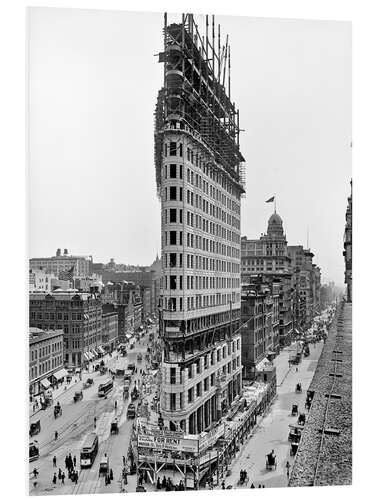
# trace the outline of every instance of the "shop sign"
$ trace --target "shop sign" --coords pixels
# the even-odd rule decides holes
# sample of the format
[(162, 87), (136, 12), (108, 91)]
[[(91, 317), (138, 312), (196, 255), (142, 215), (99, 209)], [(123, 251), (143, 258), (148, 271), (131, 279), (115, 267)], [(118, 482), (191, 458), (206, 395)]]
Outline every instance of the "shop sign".
[(161, 435), (151, 434), (147, 434), (139, 433), (138, 436), (138, 446), (141, 447), (151, 448), (155, 450), (165, 450), (172, 451), (183, 452), (198, 453), (198, 440), (189, 439), (181, 437), (169, 437)]

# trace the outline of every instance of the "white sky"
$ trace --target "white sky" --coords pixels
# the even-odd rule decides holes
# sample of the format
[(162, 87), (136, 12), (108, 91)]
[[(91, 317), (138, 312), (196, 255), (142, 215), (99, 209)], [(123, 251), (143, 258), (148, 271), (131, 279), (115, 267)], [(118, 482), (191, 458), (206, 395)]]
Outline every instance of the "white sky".
[[(77, 254), (92, 254), (95, 261), (107, 262), (111, 256), (118, 262), (148, 265), (160, 248), (160, 205), (156, 195), (153, 155), (153, 114), (158, 90), (162, 85), (162, 66), (153, 55), (162, 50), (163, 14), (37, 8), (30, 11), (29, 26), (29, 61), (30, 241), (30, 256), (51, 256), (59, 246)], [(225, 33), (229, 33), (232, 61), (232, 98), (240, 108), (241, 148), (247, 164), (247, 194), (242, 203), (242, 234), (255, 239), (265, 230), (274, 205), (264, 203), (272, 194), (277, 193), (277, 210), (283, 219), (289, 244), (306, 244), (306, 234), (309, 227), (310, 246), (315, 255), (314, 261), (322, 267), (323, 281), (343, 282), (344, 262), (342, 254), (346, 206), (351, 173), (351, 25), (342, 22), (259, 19), (240, 17), (215, 17)]]

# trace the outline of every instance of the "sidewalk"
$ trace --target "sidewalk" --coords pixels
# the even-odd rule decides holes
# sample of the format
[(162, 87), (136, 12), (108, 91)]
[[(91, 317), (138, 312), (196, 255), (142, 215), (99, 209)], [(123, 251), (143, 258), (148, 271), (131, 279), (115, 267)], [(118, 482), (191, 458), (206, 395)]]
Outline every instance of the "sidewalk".
[[(257, 489), (259, 483), (267, 487), (282, 487), (287, 486), (288, 479), (286, 473), (286, 461), (293, 463), (294, 458), (290, 456), (290, 444), (288, 440), (289, 425), (296, 423), (297, 417), (292, 417), (290, 411), (292, 403), (297, 405), (304, 412), (304, 403), (307, 389), (315, 372), (316, 364), (322, 349), (322, 344), (318, 344), (311, 352), (310, 357), (302, 359), (298, 372), (294, 368), (288, 368), (289, 350), (293, 349), (293, 345), (285, 348), (274, 362), (277, 371), (278, 393), (269, 410), (258, 423), (252, 436), (242, 448), (230, 466), (231, 474), (225, 478), (226, 485), (238, 487), (237, 483), (242, 469), (247, 470), (250, 480), (247, 486), (242, 487), (250, 488), (252, 481)], [(273, 449), (277, 457), (277, 469), (270, 471), (265, 468), (266, 455)], [(302, 382), (303, 391), (300, 395), (295, 393), (295, 387), (297, 382)]]
[[(52, 393), (52, 401), (55, 402), (61, 396), (77, 386), (82, 381), (79, 377), (79, 373), (74, 375), (73, 374), (70, 383), (64, 382), (56, 389), (49, 389)], [(93, 365), (100, 363), (102, 359), (107, 364), (109, 360), (114, 359), (112, 355), (107, 354), (98, 360), (90, 361), (89, 366), (89, 370), (82, 369), (81, 373), (82, 377), (91, 373), (95, 373), (93, 369)], [(29, 402), (29, 417), (31, 418), (38, 413), (41, 409), (41, 404), (33, 411), (33, 403)], [(36, 399), (41, 399), (38, 395)]]

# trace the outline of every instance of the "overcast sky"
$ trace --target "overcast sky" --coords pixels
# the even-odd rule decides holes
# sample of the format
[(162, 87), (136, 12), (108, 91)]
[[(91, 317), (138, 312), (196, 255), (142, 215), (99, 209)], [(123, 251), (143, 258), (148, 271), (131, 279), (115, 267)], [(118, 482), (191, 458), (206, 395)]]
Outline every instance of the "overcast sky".
[[(160, 250), (160, 204), (156, 196), (153, 138), (153, 114), (158, 90), (162, 85), (162, 67), (155, 56), (163, 47), (163, 14), (35, 8), (29, 11), (28, 27), (29, 47), (29, 187), (29, 248), (31, 257), (52, 256), (58, 247), (67, 248), (74, 254), (93, 255), (95, 262), (106, 262), (113, 256), (117, 262), (149, 265)], [(232, 62), (231, 83), (232, 99), (240, 109), (241, 149), (247, 164), (247, 193), (242, 202), (242, 235), (257, 239), (266, 230), (268, 218), (274, 207), (264, 201), (276, 192), (278, 212), (283, 220), (289, 244), (306, 244), (307, 230), (315, 261), (322, 269), (323, 281), (333, 280), (340, 285), (344, 277), (343, 238), (347, 200), (350, 191), (351, 159), (351, 25), (343, 22), (263, 19), (216, 16), (223, 33), (229, 33)], [(196, 16), (203, 28), (203, 16)]]

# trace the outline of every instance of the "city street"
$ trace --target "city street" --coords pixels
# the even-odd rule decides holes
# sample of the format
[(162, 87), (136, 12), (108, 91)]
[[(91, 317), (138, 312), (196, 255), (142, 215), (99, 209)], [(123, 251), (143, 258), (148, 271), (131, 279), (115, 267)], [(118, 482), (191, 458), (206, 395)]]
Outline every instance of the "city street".
[[(240, 450), (230, 467), (231, 474), (225, 478), (225, 485), (236, 487), (242, 469), (246, 470), (250, 479), (247, 485), (242, 487), (250, 487), (252, 482), (257, 489), (260, 483), (266, 487), (286, 487), (288, 482), (286, 465), (287, 461), (292, 465), (293, 459), (290, 455), (290, 442), (288, 441), (289, 425), (297, 423), (297, 416), (291, 416), (291, 404), (297, 404), (300, 412), (306, 413), (306, 418), (308, 418), (307, 412), (304, 408), (306, 393), (314, 374), (321, 351), (323, 347), (323, 342), (318, 342), (315, 347), (311, 345), (309, 357), (302, 358), (302, 362), (298, 367), (298, 373), (293, 365), (289, 368), (288, 364), (289, 354), (295, 348), (292, 346), (284, 349), (274, 361), (277, 372), (277, 396), (270, 408), (269, 412), (261, 419), (252, 436), (246, 444)], [(277, 465), (276, 470), (266, 470), (266, 454), (270, 453), (273, 449), (276, 455)], [(302, 384), (302, 393), (296, 394), (295, 389), (298, 382)]]
[[(107, 398), (98, 398), (98, 385), (108, 378), (111, 374), (100, 375), (99, 371), (95, 371), (91, 368), (89, 373), (83, 372), (82, 379), (61, 394), (58, 399), (62, 407), (62, 415), (55, 419), (53, 413), (53, 405), (45, 410), (37, 412), (29, 421), (34, 422), (40, 419), (41, 427), (41, 432), (30, 439), (38, 442), (40, 456), (38, 460), (29, 463), (30, 479), (30, 494), (72, 494), (83, 493), (120, 492), (123, 461), (122, 457), (127, 455), (131, 432), (134, 421), (126, 419), (126, 410), (131, 399), (123, 400), (123, 377), (115, 377), (113, 390), (109, 393)], [(132, 379), (131, 390), (136, 382), (140, 388), (142, 378), (139, 372), (146, 369), (145, 355), (147, 346), (144, 335), (124, 357), (114, 352), (112, 357), (105, 356), (105, 364), (109, 369), (126, 368), (129, 363), (135, 363), (137, 370)], [(88, 469), (80, 470), (79, 463), (80, 452), (84, 441), (87, 435), (94, 430), (98, 434), (99, 442), (99, 450), (93, 466)], [(100, 458), (106, 453), (109, 458), (109, 466), (113, 471), (113, 481), (106, 487), (103, 476), (98, 476)], [(76, 458), (79, 475), (77, 484), (73, 483), (68, 477), (65, 467), (65, 458), (69, 453)], [(81, 390), (84, 382), (89, 377), (94, 380), (94, 384), (87, 389), (83, 389), (83, 399), (74, 404), (73, 398), (75, 391)], [(65, 485), (58, 479), (56, 486), (52, 482), (53, 474), (60, 469), (65, 472)], [(110, 424), (116, 416), (119, 424), (119, 434), (110, 435)], [(36, 467), (39, 474), (35, 488), (32, 471)], [(53, 467), (53, 459), (55, 455), (57, 460), (57, 467)], [(137, 361), (138, 353), (142, 353), (142, 361)], [(55, 430), (58, 432), (58, 440), (54, 439)], [(98, 418), (94, 429), (94, 417)], [(117, 401), (117, 409), (114, 408)]]

